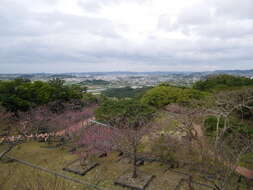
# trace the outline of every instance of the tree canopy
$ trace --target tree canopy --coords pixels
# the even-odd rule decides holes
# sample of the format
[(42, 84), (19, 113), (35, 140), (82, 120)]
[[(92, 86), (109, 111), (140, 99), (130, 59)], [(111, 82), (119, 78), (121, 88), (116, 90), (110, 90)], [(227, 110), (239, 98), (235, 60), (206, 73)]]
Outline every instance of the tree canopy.
[(206, 91), (217, 90), (223, 90), (229, 88), (236, 87), (249, 86), (253, 86), (253, 79), (248, 78), (240, 76), (227, 75), (223, 74), (224, 75), (219, 75), (209, 76), (207, 79), (196, 82), (193, 86), (194, 89)]
[(140, 125), (144, 124), (152, 119), (155, 112), (155, 110), (151, 107), (147, 105), (141, 103), (135, 100), (129, 100), (123, 99), (121, 100), (108, 100), (103, 103), (102, 104), (96, 111), (96, 118), (101, 121), (108, 123), (113, 126), (117, 126), (119, 127), (126, 124), (131, 127), (135, 128), (140, 126)]
[(32, 82), (32, 81), (26, 79), (18, 78), (18, 79), (7, 81), (0, 81), (0, 102), (7, 110), (12, 112), (25, 111), (32, 107), (45, 104), (50, 102), (57, 101), (68, 101), (72, 99), (82, 99), (82, 89), (78, 87), (74, 86), (70, 86), (64, 85), (64, 81), (59, 79), (52, 79), (47, 82), (37, 81)]
[(149, 89), (150, 89), (150, 87), (146, 87), (140, 88), (135, 89), (130, 87), (126, 87), (122, 88), (114, 88), (108, 89), (101, 93), (104, 95), (109, 97), (124, 98), (135, 98), (139, 97)]
[(199, 91), (194, 89), (187, 88), (183, 88), (165, 85), (160, 85), (149, 90), (145, 93), (141, 99), (141, 102), (153, 106), (157, 108), (160, 108), (167, 105), (171, 103), (180, 103), (185, 104), (189, 103), (192, 99), (200, 99), (204, 97), (205, 93)]

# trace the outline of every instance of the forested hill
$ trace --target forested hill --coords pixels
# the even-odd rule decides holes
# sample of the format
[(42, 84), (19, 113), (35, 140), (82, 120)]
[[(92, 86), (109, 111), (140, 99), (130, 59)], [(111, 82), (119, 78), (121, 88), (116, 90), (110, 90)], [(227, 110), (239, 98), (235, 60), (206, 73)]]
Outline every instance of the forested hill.
[(60, 101), (64, 102), (69, 101), (73, 99), (81, 99), (83, 92), (87, 89), (79, 87), (74, 85), (70, 86), (64, 85), (64, 81), (56, 78), (48, 81), (49, 82), (35, 81), (33, 82), (27, 79), (18, 78), (18, 79), (7, 81), (0, 81), (0, 101), (1, 105), (7, 109), (7, 111), (15, 112), (22, 111), (26, 111), (31, 108), (37, 106), (49, 103), (55, 101)]
[(139, 97), (144, 94), (147, 90), (151, 88), (152, 87), (148, 87), (136, 88), (136, 89), (129, 87), (126, 87), (122, 88), (114, 88), (108, 89), (101, 93), (104, 95), (109, 97), (124, 98), (135, 98)]
[(201, 90), (209, 91), (212, 90), (224, 90), (229, 88), (233, 88), (245, 86), (253, 86), (253, 79), (247, 78), (248, 77), (236, 76), (223, 74), (221, 75), (212, 75), (208, 77), (204, 80), (201, 80), (195, 83), (193, 86), (194, 89)]

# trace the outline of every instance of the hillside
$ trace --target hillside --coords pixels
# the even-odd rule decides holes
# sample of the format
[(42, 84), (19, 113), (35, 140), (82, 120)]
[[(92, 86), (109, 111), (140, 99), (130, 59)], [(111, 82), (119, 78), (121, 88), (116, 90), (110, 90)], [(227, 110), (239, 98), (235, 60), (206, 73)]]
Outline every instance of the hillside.
[[(224, 186), (226, 190), (246, 190), (252, 187), (253, 171), (253, 97), (252, 79), (239, 76), (221, 75), (215, 75), (195, 83), (192, 87), (175, 86), (167, 82), (152, 87), (137, 89), (130, 88), (114, 89), (102, 95), (92, 95), (71, 84), (65, 85), (64, 81), (57, 79), (47, 82), (18, 79), (10, 81), (1, 81), (0, 86), (1, 97), (0, 122), (0, 154), (12, 146), (12, 149), (0, 159), (0, 171), (3, 175), (0, 179), (0, 188), (10, 190), (18, 186), (20, 190), (41, 188), (42, 189), (89, 189), (118, 190), (139, 188), (149, 190), (163, 189), (174, 190), (178, 188), (185, 190), (189, 190), (189, 186), (194, 189), (218, 189)], [(15, 96), (16, 104), (7, 101), (10, 96)], [(23, 108), (20, 102), (27, 102), (27, 107)]]

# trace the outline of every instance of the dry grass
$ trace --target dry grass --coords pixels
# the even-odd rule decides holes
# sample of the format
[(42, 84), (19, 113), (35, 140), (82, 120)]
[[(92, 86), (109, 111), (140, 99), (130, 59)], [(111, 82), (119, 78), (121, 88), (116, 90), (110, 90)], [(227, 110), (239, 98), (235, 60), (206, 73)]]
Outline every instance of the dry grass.
[[(9, 155), (19, 159), (27, 161), (50, 169), (81, 180), (96, 184), (109, 190), (122, 190), (126, 189), (113, 185), (115, 179), (116, 179), (126, 171), (131, 169), (131, 165), (129, 164), (118, 162), (119, 158), (116, 153), (111, 153), (108, 157), (97, 159), (100, 165), (86, 174), (85, 176), (80, 176), (62, 171), (62, 168), (69, 162), (77, 158), (76, 156), (69, 153), (65, 150), (59, 149), (50, 149), (40, 148), (44, 144), (33, 142), (31, 142), (16, 146)], [(18, 189), (23, 190), (29, 189), (42, 190), (47, 189), (51, 190), (70, 189), (83, 189), (83, 186), (53, 176), (21, 164), (15, 162), (7, 163), (0, 162), (0, 171), (1, 175), (0, 182), (0, 189), (11, 190)], [(157, 163), (149, 163), (139, 167), (140, 170), (153, 175), (160, 176), (155, 178), (147, 189), (147, 190), (156, 189), (168, 189), (169, 185), (173, 186), (181, 179), (180, 175), (173, 174), (169, 172), (163, 174), (164, 168)], [(0, 146), (0, 151), (4, 150), (5, 146)]]
[[(77, 159), (76, 155), (71, 154), (64, 149), (59, 148), (55, 149), (50, 149), (42, 148), (40, 147), (46, 144), (34, 142), (31, 142), (19, 145), (12, 150), (9, 155), (22, 160), (25, 160), (32, 163), (78, 179), (84, 181), (94, 184), (109, 190), (125, 190), (127, 189), (114, 185), (114, 181), (120, 176), (124, 174), (127, 170), (131, 170), (131, 165), (123, 162), (119, 162), (117, 153), (112, 153), (107, 157), (97, 159), (100, 165), (86, 174), (85, 176), (80, 176), (63, 171), (62, 168), (71, 161)], [(85, 189), (82, 185), (62, 179), (26, 166), (15, 162), (7, 163), (0, 162), (0, 189), (9, 190), (19, 189), (20, 190), (69, 190), (74, 189), (78, 190)], [(155, 163), (146, 163), (138, 169), (148, 174), (154, 175), (156, 176), (146, 189), (149, 190), (174, 190), (181, 179), (186, 177), (186, 176), (170, 171), (164, 172), (166, 166)], [(6, 147), (2, 145), (0, 147), (0, 151), (3, 151)], [(195, 180), (201, 182), (200, 178)], [(86, 190), (90, 190), (87, 187)]]

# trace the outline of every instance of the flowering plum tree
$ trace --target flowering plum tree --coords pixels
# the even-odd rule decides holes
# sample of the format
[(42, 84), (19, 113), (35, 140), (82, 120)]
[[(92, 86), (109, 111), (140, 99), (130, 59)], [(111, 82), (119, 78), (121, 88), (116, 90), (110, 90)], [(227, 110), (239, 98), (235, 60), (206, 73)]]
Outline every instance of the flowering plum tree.
[(87, 126), (81, 129), (81, 136), (78, 142), (79, 147), (80, 145), (84, 147), (83, 151), (79, 154), (83, 159), (87, 159), (90, 155), (94, 155), (100, 153), (107, 153), (111, 151), (115, 148), (115, 137), (118, 136), (119, 130), (115, 128), (109, 127), (111, 126), (103, 126), (89, 123)]
[(88, 118), (92, 117), (95, 106), (91, 106), (83, 108), (79, 110), (74, 110), (70, 107), (62, 112), (60, 113), (50, 111), (50, 106), (45, 105), (33, 109), (28, 112), (23, 112), (19, 113), (19, 130), (18, 128), (19, 133), (25, 136), (29, 135), (34, 134), (35, 136), (42, 133), (47, 134), (49, 141), (51, 136), (64, 136), (76, 130), (82, 126), (83, 121)]
[(111, 147), (115, 148), (131, 155), (133, 166), (133, 172), (132, 177), (135, 178), (137, 177), (137, 168), (136, 166), (138, 149), (141, 143), (142, 138), (149, 133), (151, 129), (149, 124), (152, 119), (154, 115), (155, 111), (154, 109), (146, 105), (134, 100), (127, 100), (111, 101), (111, 100), (104, 103), (97, 109), (96, 114), (97, 119), (102, 121), (106, 123), (109, 123), (113, 130), (109, 134), (113, 136), (111, 143), (112, 143)]
[(7, 112), (2, 108), (0, 108), (0, 144), (5, 140), (7, 136), (9, 136), (12, 129), (13, 124), (12, 126), (14, 115), (12, 113), (8, 112)]

